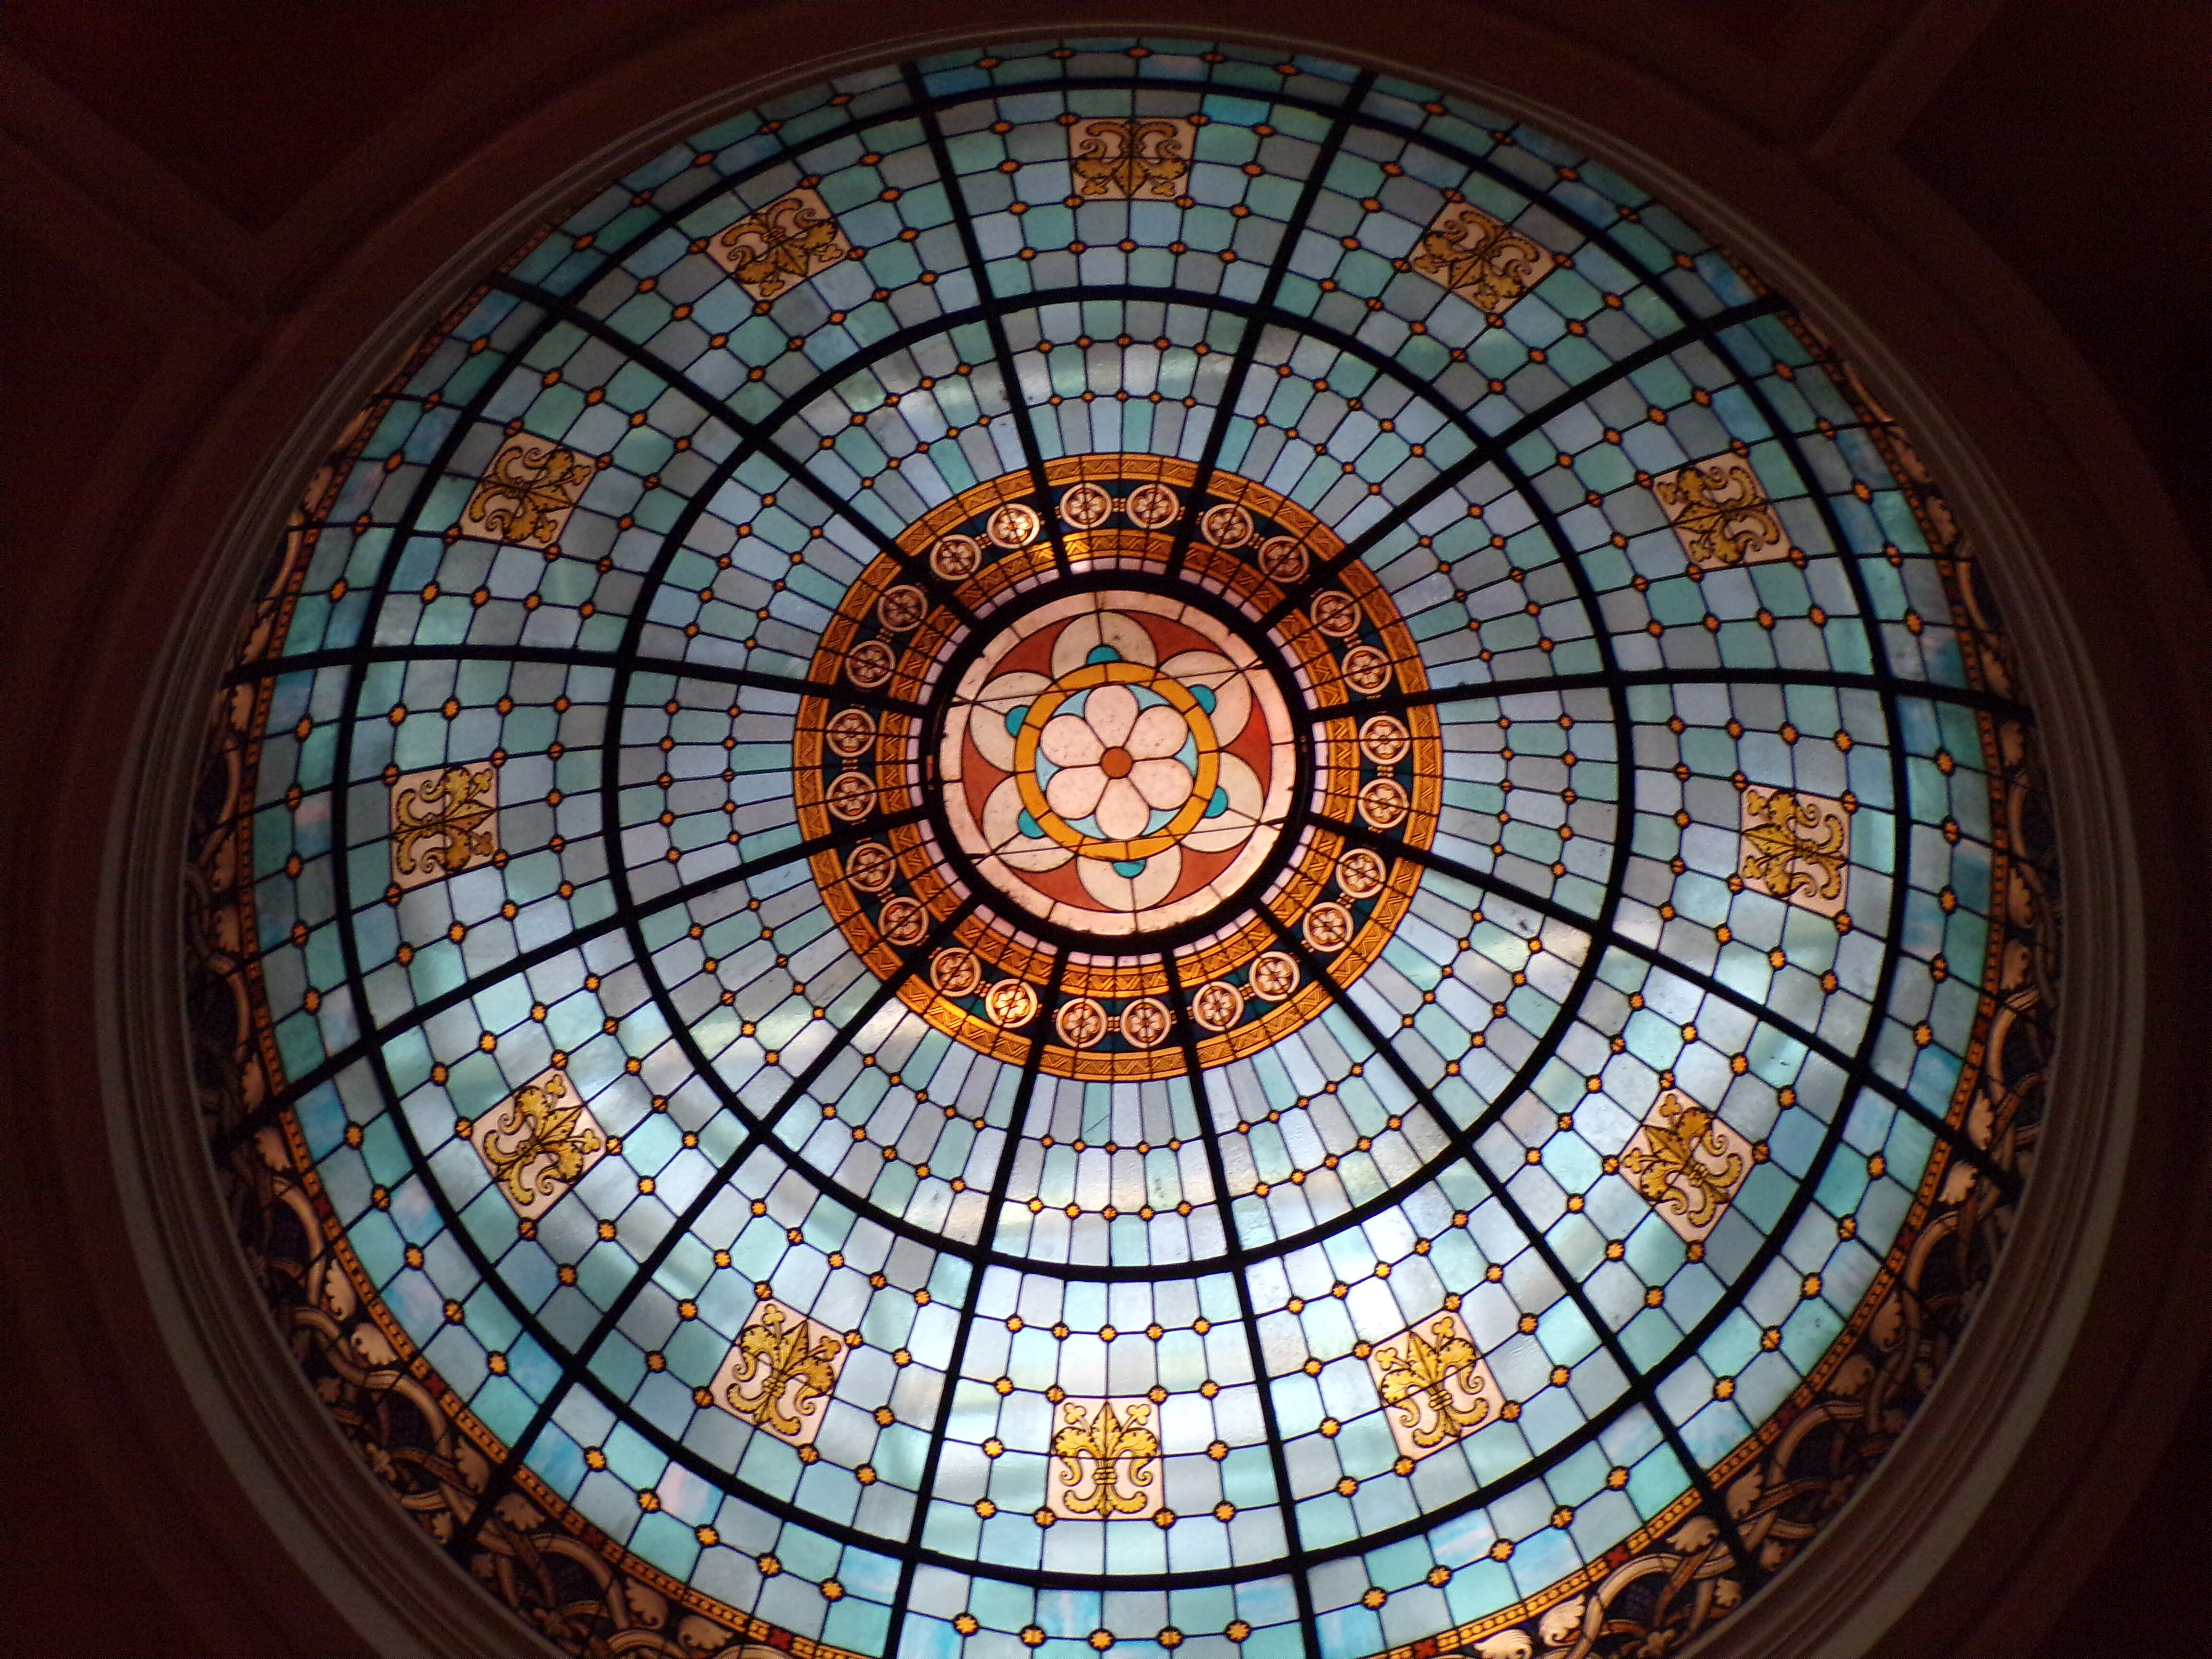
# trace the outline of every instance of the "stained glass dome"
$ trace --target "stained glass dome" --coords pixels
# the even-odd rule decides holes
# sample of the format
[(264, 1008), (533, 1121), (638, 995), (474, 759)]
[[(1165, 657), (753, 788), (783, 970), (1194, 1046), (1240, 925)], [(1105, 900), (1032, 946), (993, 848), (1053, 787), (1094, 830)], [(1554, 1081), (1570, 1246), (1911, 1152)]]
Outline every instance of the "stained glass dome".
[(1896, 424), (1784, 296), (1635, 184), (1503, 113), (1374, 71), (1231, 44), (1118, 40), (1008, 45), (854, 73), (732, 117), (615, 181), (460, 295), (345, 431), (305, 492), (218, 703), (190, 895), (205, 1109), (247, 1255), (309, 1385), (428, 1537), (561, 1650), (577, 1654), (1328, 1656), (1661, 1652), (1718, 1620), (1804, 1549), (1904, 1428), (1962, 1328), (2009, 1224), (2039, 1112), (2053, 881), (2012, 672), (1966, 541)]

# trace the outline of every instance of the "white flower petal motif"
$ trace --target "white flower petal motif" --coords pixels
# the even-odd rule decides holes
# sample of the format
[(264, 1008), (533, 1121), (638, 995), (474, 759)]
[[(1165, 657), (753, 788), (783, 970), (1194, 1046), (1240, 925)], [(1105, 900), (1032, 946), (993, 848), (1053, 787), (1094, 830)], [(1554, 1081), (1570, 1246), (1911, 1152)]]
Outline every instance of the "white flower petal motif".
[(1150, 809), (1141, 793), (1127, 777), (1108, 780), (1095, 808), (1099, 831), (1109, 840), (1129, 840), (1143, 835), (1150, 823)]
[(1011, 770), (1014, 763), (1015, 738), (1006, 724), (1011, 711), (1030, 704), (1050, 684), (1043, 675), (1030, 672), (1012, 672), (994, 678), (983, 687), (969, 714), (969, 733), (977, 750), (989, 763), (1002, 770)]
[[(1282, 823), (1284, 780), (1268, 788), (1246, 761), (1219, 751), (1263, 714), (1270, 734), (1282, 726), (1281, 698), (1233, 648), (1182, 650), (1152, 678), (1094, 683), (1101, 663), (1152, 668), (1158, 647), (1137, 611), (1084, 611), (1088, 599), (1070, 598), (1054, 607), (1061, 617), (1049, 676), (1013, 670), (981, 681), (966, 717), (976, 750), (1010, 771), (1018, 742), (1006, 723), (1048, 698), (1052, 712), (1036, 735), (1036, 780), (992, 790), (982, 824), (960, 833), (993, 881), (1039, 914), (1057, 914), (1066, 900), (1033, 887), (1035, 875), (1071, 867), (1095, 903), (1095, 925), (1114, 935), (1163, 925), (1220, 899), (1215, 888), (1170, 901), (1188, 867), (1182, 848), (1235, 860), (1218, 878), (1231, 886), (1244, 878)], [(1211, 808), (1170, 846), (1144, 859), (1088, 858), (1042, 832), (1043, 825), (1065, 840), (1143, 844), (1168, 819)], [(1193, 763), (1191, 743), (1205, 737), (1218, 764)], [(1200, 770), (1213, 774), (1202, 798), (1197, 793)], [(1279, 738), (1272, 757), (1279, 767), (1288, 757)], [(1082, 672), (1081, 690), (1065, 684)]]
[(1189, 727), (1182, 714), (1166, 704), (1156, 704), (1141, 711), (1121, 743), (1133, 758), (1139, 762), (1173, 757), (1182, 750), (1189, 734)]
[(1055, 774), (1045, 788), (1046, 799), (1052, 811), (1066, 820), (1083, 819), (1098, 807), (1102, 793), (1110, 782), (1106, 773), (1096, 765), (1068, 767)]
[(1040, 752), (1057, 767), (1094, 767), (1109, 744), (1083, 716), (1060, 714), (1047, 722), (1040, 740)]
[(1188, 799), (1195, 783), (1191, 773), (1182, 763), (1170, 759), (1141, 759), (1135, 762), (1127, 776), (1127, 781), (1151, 807), (1172, 812), (1181, 809)]
[(1091, 690), (1085, 697), (1083, 716), (1100, 743), (1107, 748), (1124, 747), (1139, 715), (1136, 695), (1124, 684), (1110, 684)]
[(1157, 661), (1157, 651), (1149, 635), (1133, 619), (1118, 612), (1106, 611), (1079, 615), (1064, 629), (1054, 643), (1050, 667), (1054, 678), (1062, 678), (1087, 664), (1101, 646), (1110, 648), (1121, 660), (1150, 666)]
[(1250, 714), (1251, 696), (1247, 678), (1224, 656), (1213, 652), (1191, 651), (1180, 653), (1160, 665), (1161, 672), (1194, 690), (1202, 688), (1212, 696), (1214, 705), (1208, 716), (1218, 741), (1226, 745), (1242, 732)]

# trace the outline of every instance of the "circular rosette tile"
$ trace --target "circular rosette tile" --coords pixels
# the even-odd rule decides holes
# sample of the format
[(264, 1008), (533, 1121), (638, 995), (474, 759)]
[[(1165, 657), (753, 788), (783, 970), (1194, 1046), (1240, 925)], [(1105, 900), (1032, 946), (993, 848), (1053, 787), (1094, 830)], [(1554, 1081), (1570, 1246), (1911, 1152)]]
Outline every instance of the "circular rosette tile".
[(1047, 1070), (1067, 1076), (1158, 1078), (1256, 1051), (1317, 1016), (1375, 961), (1404, 912), (1417, 872), (1392, 850), (1426, 847), (1441, 804), (1442, 757), (1435, 716), (1419, 702), (1355, 720), (1332, 715), (1392, 688), (1418, 695), (1425, 686), (1416, 647), (1382, 586), (1311, 514), (1248, 479), (1216, 473), (1194, 514), (1194, 468), (1155, 457), (1092, 456), (1048, 469), (1044, 489), (1020, 473), (981, 484), (921, 518), (847, 591), (810, 668), (794, 788), (818, 886), (851, 945), (902, 1000), (973, 1047), (1011, 1060), (1042, 1044)]
[(1041, 918), (1116, 939), (1158, 931), (1212, 911), (1241, 889), (1278, 844), (1291, 803), (1295, 738), (1284, 691), (1245, 639), (1218, 618), (1152, 592), (1112, 589), (1054, 599), (1008, 621), (966, 672), (954, 693), (937, 759), (956, 843), (995, 892)]

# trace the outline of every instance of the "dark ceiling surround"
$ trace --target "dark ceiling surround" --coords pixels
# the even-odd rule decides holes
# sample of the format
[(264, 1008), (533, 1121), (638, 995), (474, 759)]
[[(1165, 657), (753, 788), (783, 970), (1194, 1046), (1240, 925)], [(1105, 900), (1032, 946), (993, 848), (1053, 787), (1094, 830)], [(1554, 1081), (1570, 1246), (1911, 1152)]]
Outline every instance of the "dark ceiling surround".
[(1726, 218), (1717, 228), (1829, 297), (1838, 331), (1910, 368), (1910, 408), (1942, 465), (2009, 504), (2043, 559), (2115, 744), (2111, 862), (2137, 890), (2109, 956), (2134, 1117), (2096, 1223), (2110, 1231), (2070, 1353), (2040, 1357), (2050, 1389), (1968, 1525), (1926, 1540), (1925, 1578), (1843, 1621), (1833, 1652), (2041, 1656), (2176, 1640), (2206, 1540), (2203, 1293), (2212, 1256), (2200, 1091), (2208, 788), (2204, 550), (2201, 526), (2206, 294), (2207, 161), (2181, 112), (2202, 106), (2206, 14), (2195, 4), (1929, 0), (1929, 3), (1415, 3), (1383, 10), (1194, 0), (1170, 9), (945, 4), (913, 21), (877, 5), (543, 4), (35, 0), (14, 9), (0, 67), (0, 137), (9, 172), (2, 453), (12, 493), (8, 849), (10, 1176), (0, 1187), (15, 1364), (8, 1370), (9, 1572), (12, 1643), (118, 1655), (155, 1640), (173, 1655), (406, 1653), (424, 1613), (346, 1587), (381, 1575), (385, 1532), (365, 1524), (352, 1551), (277, 1536), (283, 1509), (319, 1490), (312, 1468), (252, 1472), (256, 1425), (223, 1414), (219, 1378), (252, 1355), (210, 1353), (142, 1264), (153, 1232), (118, 1176), (148, 1148), (127, 1085), (161, 1011), (119, 994), (143, 969), (127, 921), (162, 888), (142, 861), (165, 823), (148, 664), (219, 657), (224, 643), (179, 634), (179, 598), (220, 548), (258, 535), (239, 503), (283, 501), (301, 428), (330, 419), (329, 389), (370, 373), (454, 266), (513, 234), (517, 210), (693, 101), (929, 37), (1151, 24), (1287, 38), (1505, 91)]

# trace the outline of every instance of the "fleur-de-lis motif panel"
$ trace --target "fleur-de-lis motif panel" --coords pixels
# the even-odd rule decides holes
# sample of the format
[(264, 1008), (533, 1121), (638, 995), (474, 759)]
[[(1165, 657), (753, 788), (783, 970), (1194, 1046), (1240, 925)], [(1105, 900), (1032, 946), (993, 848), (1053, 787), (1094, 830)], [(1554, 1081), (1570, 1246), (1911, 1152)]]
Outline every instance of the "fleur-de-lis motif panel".
[(1841, 915), (1847, 904), (1850, 847), (1850, 816), (1842, 801), (1802, 792), (1751, 786), (1742, 791), (1739, 875), (1746, 885), (1828, 917)]
[(1492, 316), (1506, 311), (1555, 267), (1556, 258), (1533, 238), (1464, 201), (1449, 201), (1431, 222), (1411, 258), (1412, 267)]
[(533, 1220), (547, 1212), (611, 1149), (611, 1144), (564, 1072), (552, 1068), (538, 1075), (491, 1112), (471, 1125), (469, 1138), (494, 1182), (520, 1217)]
[(1065, 1400), (1057, 1407), (1048, 1479), (1048, 1507), (1052, 1514), (1068, 1519), (1148, 1519), (1158, 1512), (1164, 1504), (1161, 1443), (1154, 1420), (1155, 1406), (1145, 1399)]
[(1791, 544), (1765, 489), (1747, 459), (1725, 453), (1652, 477), (1651, 488), (1692, 566), (1711, 569), (1788, 558)]
[(1366, 1363), (1401, 1455), (1417, 1461), (1460, 1440), (1498, 1417), (1504, 1400), (1493, 1373), (1476, 1346), (1463, 1319), (1456, 1311), (1444, 1310), (1372, 1346)]
[(490, 862), (498, 852), (497, 771), (489, 761), (476, 761), (401, 775), (390, 787), (391, 880), (402, 890), (412, 890)]
[(1087, 199), (1173, 199), (1185, 193), (1195, 142), (1196, 125), (1184, 118), (1144, 117), (1124, 118), (1078, 118), (1067, 128), (1075, 194)]
[(803, 188), (783, 196), (713, 237), (706, 251), (757, 302), (771, 301), (800, 282), (851, 257), (853, 249), (834, 216), (816, 191)]
[(761, 1300), (715, 1374), (710, 1390), (714, 1405), (794, 1446), (810, 1446), (818, 1432), (849, 1346), (846, 1336), (773, 1299)]
[(1709, 1235), (1744, 1182), (1754, 1162), (1751, 1144), (1718, 1115), (1676, 1090), (1662, 1091), (1651, 1110), (1620, 1155), (1621, 1171), (1673, 1230), (1686, 1241), (1698, 1241)]
[(463, 532), (499, 540), (549, 547), (558, 540), (579, 498), (598, 468), (595, 460), (570, 449), (524, 434), (504, 442), (472, 494), (460, 521)]

